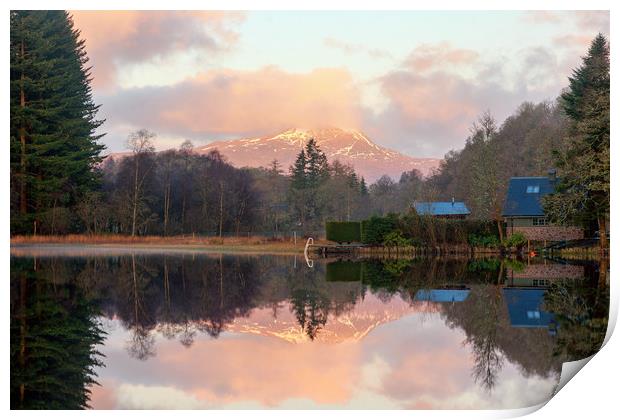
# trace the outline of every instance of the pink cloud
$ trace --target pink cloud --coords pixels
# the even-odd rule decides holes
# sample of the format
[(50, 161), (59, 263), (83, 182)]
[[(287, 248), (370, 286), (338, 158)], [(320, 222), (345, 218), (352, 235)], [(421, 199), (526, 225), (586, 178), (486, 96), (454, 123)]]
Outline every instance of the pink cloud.
[(347, 54), (351, 54), (364, 53), (368, 55), (373, 58), (392, 58), (392, 55), (387, 51), (383, 49), (375, 48), (370, 48), (361, 44), (349, 43), (333, 38), (329, 37), (324, 39), (324, 45), (328, 47), (337, 49)]
[(273, 132), (292, 127), (315, 127), (326, 126), (357, 127), (361, 123), (358, 107), (359, 93), (353, 84), (352, 77), (345, 69), (317, 69), (307, 73), (289, 73), (274, 67), (268, 67), (255, 71), (215, 70), (203, 73), (172, 86), (130, 89), (102, 99), (110, 119), (122, 120), (136, 127), (147, 127), (158, 132), (183, 134), (195, 137), (208, 136), (221, 136)]
[(159, 56), (193, 48), (212, 53), (229, 49), (237, 41), (237, 33), (230, 27), (243, 19), (242, 13), (213, 11), (72, 11), (73, 20), (86, 42), (86, 46), (93, 68), (93, 83), (96, 88), (108, 88), (114, 85), (117, 68), (126, 63), (144, 62)]
[(405, 61), (405, 66), (411, 68), (416, 71), (421, 72), (436, 69), (444, 69), (449, 66), (466, 66), (474, 63), (478, 60), (479, 55), (476, 51), (465, 49), (453, 48), (448, 42), (443, 42), (438, 44), (423, 44), (415, 48)]
[(553, 38), (553, 44), (559, 47), (568, 48), (579, 49), (580, 51), (584, 51), (588, 48), (592, 41), (593, 37), (589, 35), (571, 34), (567, 34), (559, 36)]
[(555, 11), (551, 11), (537, 10), (535, 11), (525, 11), (523, 17), (524, 21), (532, 23), (542, 24), (547, 23), (558, 23), (562, 21), (562, 17), (561, 12)]
[(571, 11), (528, 11), (524, 12), (523, 19), (525, 22), (537, 24), (556, 24), (572, 20), (579, 31), (587, 31), (591, 33), (602, 32), (609, 35), (610, 19), (610, 14), (608, 10), (573, 10)]

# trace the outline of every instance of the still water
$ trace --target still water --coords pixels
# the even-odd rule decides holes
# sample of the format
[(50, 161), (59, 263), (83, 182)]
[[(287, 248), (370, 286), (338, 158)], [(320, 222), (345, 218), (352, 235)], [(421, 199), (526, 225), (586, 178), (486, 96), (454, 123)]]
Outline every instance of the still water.
[(88, 251), (68, 248), (11, 248), (11, 408), (91, 408), (98, 409), (319, 408), (495, 409), (528, 407), (549, 400), (557, 386), (563, 362), (584, 358), (598, 351), (605, 336), (609, 304), (607, 264), (575, 261), (442, 258), (407, 260), (316, 260), (311, 268), (302, 257), (286, 256), (140, 252), (127, 250)]

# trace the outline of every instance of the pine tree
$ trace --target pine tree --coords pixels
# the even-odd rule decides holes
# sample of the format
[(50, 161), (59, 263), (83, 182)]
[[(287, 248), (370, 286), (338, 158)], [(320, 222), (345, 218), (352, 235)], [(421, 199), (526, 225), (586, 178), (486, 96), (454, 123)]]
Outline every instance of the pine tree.
[[(96, 188), (100, 179), (94, 167), (101, 161), (99, 154), (104, 148), (96, 141), (103, 135), (95, 135), (95, 130), (104, 122), (95, 118), (98, 108), (93, 102), (90, 84), (90, 75), (84, 41), (79, 39), (80, 33), (74, 26), (71, 18), (66, 11), (12, 11), (10, 15), (10, 94), (11, 196), (12, 232), (17, 233), (32, 232), (45, 218), (46, 214), (56, 209), (75, 205), (83, 194)], [(54, 216), (46, 223), (42, 230), (51, 232), (54, 228)]]
[(306, 157), (306, 176), (309, 188), (318, 188), (328, 175), (328, 165), (326, 156), (317, 145), (315, 140), (311, 138), (306, 145), (305, 155)]
[(295, 162), (293, 166), (290, 167), (291, 179), (291, 188), (296, 189), (301, 189), (305, 188), (307, 184), (306, 173), (306, 156), (303, 148), (298, 155)]
[(561, 95), (561, 104), (571, 123), (567, 148), (564, 152), (557, 152), (558, 166), (561, 171), (561, 179), (556, 194), (546, 197), (544, 201), (545, 211), (551, 220), (558, 223), (575, 223), (587, 225), (593, 222), (598, 224), (601, 249), (607, 248), (606, 229), (609, 216), (610, 172), (610, 78), (609, 45), (604, 36), (599, 34), (592, 42), (587, 55), (580, 67), (573, 72), (568, 90)]
[(291, 180), (288, 197), (289, 202), (291, 205), (295, 217), (302, 226), (305, 224), (307, 212), (306, 193), (307, 186), (306, 169), (307, 160), (306, 159), (305, 151), (302, 149), (298, 155), (293, 166), (290, 166)]
[(360, 195), (365, 196), (369, 195), (368, 194), (368, 188), (366, 183), (364, 177), (362, 177), (360, 183)]
[(290, 169), (291, 175), (291, 185), (289, 193), (289, 200), (292, 204), (301, 225), (305, 225), (306, 221), (309, 219), (315, 222), (321, 218), (321, 209), (320, 200), (318, 199), (319, 189), (329, 177), (329, 168), (326, 156), (317, 145), (315, 139), (310, 139), (306, 145), (299, 153), (294, 164)]

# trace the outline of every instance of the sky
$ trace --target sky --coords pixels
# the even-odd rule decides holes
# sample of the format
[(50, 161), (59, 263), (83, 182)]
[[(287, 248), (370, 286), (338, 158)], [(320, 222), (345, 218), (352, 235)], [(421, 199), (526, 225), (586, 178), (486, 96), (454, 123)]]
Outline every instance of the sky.
[(271, 135), (290, 128), (336, 127), (361, 130), (376, 143), (415, 157), (441, 157), (450, 150), (462, 148), (472, 123), (487, 109), (500, 123), (524, 102), (555, 101), (597, 33), (609, 34), (609, 11), (343, 11), (309, 12), (263, 11), (241, 12), (209, 11), (72, 11), (74, 23), (81, 32), (90, 61), (94, 101), (101, 106), (98, 117), (107, 120), (99, 131), (106, 134), (102, 140), (109, 152), (123, 152), (128, 134), (143, 127), (157, 133), (156, 148), (160, 150), (178, 146), (187, 139), (197, 147), (218, 140)]

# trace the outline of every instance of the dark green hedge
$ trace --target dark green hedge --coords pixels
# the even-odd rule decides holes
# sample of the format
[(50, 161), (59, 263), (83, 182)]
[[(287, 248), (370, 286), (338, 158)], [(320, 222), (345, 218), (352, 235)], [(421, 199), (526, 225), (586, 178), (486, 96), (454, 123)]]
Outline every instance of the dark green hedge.
[(326, 280), (332, 282), (342, 282), (361, 281), (362, 264), (360, 262), (348, 261), (335, 261), (327, 264), (326, 267)]
[(326, 236), (327, 240), (334, 241), (340, 243), (361, 242), (360, 226), (360, 222), (326, 222)]
[(412, 212), (404, 215), (390, 214), (384, 217), (374, 216), (361, 222), (326, 222), (326, 239), (340, 243), (347, 242), (361, 242), (368, 245), (386, 245), (394, 246), (393, 236), (397, 235), (400, 240), (414, 246), (466, 245), (479, 246), (499, 246), (499, 237), (496, 222), (491, 220), (459, 220), (443, 219), (426, 216), (420, 216)]
[(385, 217), (373, 216), (369, 219), (361, 222), (361, 239), (363, 243), (373, 245), (379, 245), (383, 244), (384, 239), (387, 234), (396, 230), (398, 226), (398, 216), (394, 214), (390, 214)]

